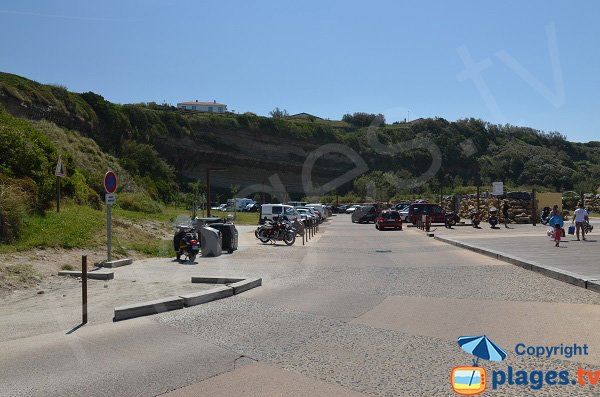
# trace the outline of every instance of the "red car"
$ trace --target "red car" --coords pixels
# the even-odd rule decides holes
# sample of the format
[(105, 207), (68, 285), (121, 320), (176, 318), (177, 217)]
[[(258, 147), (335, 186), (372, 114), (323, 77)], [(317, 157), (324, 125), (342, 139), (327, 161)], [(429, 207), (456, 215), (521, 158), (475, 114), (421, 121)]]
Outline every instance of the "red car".
[(385, 210), (380, 213), (376, 219), (375, 225), (376, 229), (381, 230), (388, 228), (393, 228), (397, 230), (402, 230), (402, 220), (399, 212), (395, 210)]

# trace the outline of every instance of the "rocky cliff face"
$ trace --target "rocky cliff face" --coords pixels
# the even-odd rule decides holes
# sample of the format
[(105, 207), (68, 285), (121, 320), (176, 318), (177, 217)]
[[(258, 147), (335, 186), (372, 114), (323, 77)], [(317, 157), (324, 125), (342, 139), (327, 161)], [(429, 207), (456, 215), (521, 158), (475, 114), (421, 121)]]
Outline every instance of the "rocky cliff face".
[(355, 168), (354, 162), (343, 154), (332, 152), (321, 153), (311, 168), (311, 159), (322, 146), (313, 143), (259, 134), (250, 131), (238, 130), (236, 131), (194, 131), (193, 136), (178, 139), (170, 137), (162, 140), (157, 148), (161, 155), (186, 178), (204, 180), (207, 167), (219, 167), (228, 168), (224, 171), (211, 172), (211, 185), (226, 189), (233, 185), (239, 185), (240, 189), (246, 189), (253, 185), (257, 189), (265, 189), (278, 195), (285, 194), (296, 196), (308, 193), (303, 185), (302, 176), (304, 167), (305, 179), (309, 176), (313, 183), (319, 185), (329, 182)]

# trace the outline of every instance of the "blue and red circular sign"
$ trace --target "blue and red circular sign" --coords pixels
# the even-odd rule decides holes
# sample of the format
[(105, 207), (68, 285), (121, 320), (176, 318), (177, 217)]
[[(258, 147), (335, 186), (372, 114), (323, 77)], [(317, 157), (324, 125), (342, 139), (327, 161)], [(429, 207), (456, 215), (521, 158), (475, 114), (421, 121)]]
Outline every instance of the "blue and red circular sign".
[(104, 186), (107, 193), (113, 193), (116, 191), (117, 185), (117, 178), (116, 174), (112, 171), (108, 171), (105, 175), (104, 180)]

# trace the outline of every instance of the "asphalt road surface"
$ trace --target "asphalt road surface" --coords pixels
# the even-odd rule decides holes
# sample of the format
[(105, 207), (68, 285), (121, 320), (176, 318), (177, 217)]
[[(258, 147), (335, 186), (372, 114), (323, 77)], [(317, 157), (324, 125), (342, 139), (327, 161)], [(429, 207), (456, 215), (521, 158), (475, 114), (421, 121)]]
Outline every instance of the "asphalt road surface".
[[(373, 225), (351, 224), (349, 216), (341, 215), (330, 220), (306, 246), (263, 246), (246, 234), (244, 250), (212, 260), (202, 259), (196, 265), (199, 275), (263, 277), (263, 286), (233, 297), (190, 308), (139, 319), (85, 326), (67, 335), (63, 331), (0, 342), (0, 396), (61, 396), (80, 395), (143, 396), (164, 394), (175, 396), (455, 396), (449, 380), (453, 366), (470, 366), (474, 357), (457, 346), (458, 336), (486, 335), (509, 354), (503, 362), (478, 361), (487, 371), (487, 396), (600, 396), (600, 384), (573, 385), (580, 367), (587, 371), (600, 371), (600, 294), (545, 277), (426, 237), (422, 232), (406, 227), (404, 231), (377, 231)], [(586, 355), (541, 357), (514, 354), (516, 346), (567, 346), (587, 344)], [(556, 384), (551, 372), (569, 371), (568, 385)], [(591, 384), (595, 372), (581, 378)]]

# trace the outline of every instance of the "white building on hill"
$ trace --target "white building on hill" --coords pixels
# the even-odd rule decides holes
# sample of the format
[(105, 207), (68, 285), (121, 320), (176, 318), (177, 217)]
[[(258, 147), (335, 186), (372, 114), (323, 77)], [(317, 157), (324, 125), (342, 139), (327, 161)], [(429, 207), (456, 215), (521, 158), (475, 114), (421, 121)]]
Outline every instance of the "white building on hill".
[(227, 112), (227, 105), (219, 103), (215, 101), (211, 102), (201, 102), (196, 101), (192, 102), (187, 102), (177, 103), (177, 108), (189, 110), (202, 112), (217, 113), (222, 113)]

